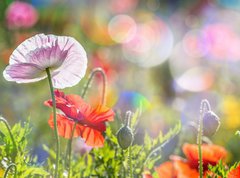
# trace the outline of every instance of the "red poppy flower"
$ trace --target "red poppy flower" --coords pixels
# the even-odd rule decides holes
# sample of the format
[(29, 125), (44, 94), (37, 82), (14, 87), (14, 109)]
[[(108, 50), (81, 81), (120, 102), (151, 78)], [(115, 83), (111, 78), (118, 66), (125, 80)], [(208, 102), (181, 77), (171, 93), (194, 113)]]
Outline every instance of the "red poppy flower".
[(177, 176), (175, 177), (184, 178), (198, 178), (199, 176), (198, 170), (196, 169), (191, 168), (187, 161), (177, 160), (176, 159), (173, 163), (176, 173)]
[(159, 165), (161, 166), (156, 167), (155, 170), (158, 174), (159, 177), (162, 178), (160, 177), (169, 178), (175, 178), (176, 176), (176, 172), (173, 165), (173, 162), (167, 161), (169, 162), (166, 162)]
[[(190, 144), (184, 144), (183, 147), (183, 151), (187, 158), (188, 159), (184, 159), (178, 156), (174, 156), (174, 155), (170, 157), (171, 161), (166, 162), (155, 168), (156, 172), (157, 172), (159, 177), (170, 178), (179, 178), (177, 177), (184, 178), (197, 178), (199, 177), (198, 166), (198, 145)], [(220, 159), (224, 160), (225, 159), (227, 155), (227, 151), (222, 147), (217, 145), (209, 145), (203, 144), (202, 147), (202, 153), (204, 169), (204, 177), (207, 177), (208, 173), (209, 175), (213, 174), (209, 171), (207, 169), (208, 164), (215, 165), (219, 162)], [(235, 177), (227, 177), (230, 178), (237, 178)], [(232, 172), (232, 174), (235, 174), (235, 172)], [(239, 168), (238, 172), (239, 170), (240, 172), (240, 166)], [(237, 174), (237, 169), (236, 171)]]
[(228, 173), (227, 178), (239, 178), (240, 176), (240, 163), (236, 168), (232, 170)]
[[(97, 105), (96, 107), (92, 107), (83, 100), (80, 96), (71, 94), (66, 96), (63, 92), (56, 90), (55, 93), (56, 103), (56, 107), (61, 110), (65, 114), (57, 114), (57, 123), (59, 135), (65, 138), (70, 138), (75, 122), (77, 122), (76, 128), (74, 133), (74, 137), (78, 137), (78, 136), (82, 137), (85, 141), (87, 145), (95, 147), (99, 147), (103, 146), (104, 138), (102, 134), (106, 129), (105, 122), (109, 121), (113, 121), (114, 117), (114, 112), (110, 109), (106, 107), (101, 105)], [(49, 120), (49, 124), (52, 129), (54, 128), (53, 115), (51, 115)], [(52, 106), (52, 100), (47, 100), (49, 101), (45, 101), (45, 105)]]
[[(218, 160), (223, 160), (226, 158), (227, 154), (227, 152), (224, 147), (223, 147), (216, 145), (210, 145), (204, 144), (200, 147), (202, 148), (202, 152), (203, 166), (205, 171), (208, 167), (208, 164), (215, 165), (220, 161)], [(191, 166), (192, 167), (197, 169), (198, 167), (198, 163), (199, 159), (198, 154), (198, 145), (194, 144), (187, 144), (187, 143), (183, 145), (183, 151), (187, 158)]]

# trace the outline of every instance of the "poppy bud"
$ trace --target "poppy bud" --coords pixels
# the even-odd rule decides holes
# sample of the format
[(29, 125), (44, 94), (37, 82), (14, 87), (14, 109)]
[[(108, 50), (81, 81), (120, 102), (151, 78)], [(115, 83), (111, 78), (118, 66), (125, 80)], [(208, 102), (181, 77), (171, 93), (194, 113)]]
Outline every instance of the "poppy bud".
[(134, 136), (133, 137), (133, 133), (131, 129), (131, 128), (125, 125), (126, 126), (121, 127), (117, 133), (117, 137), (118, 141), (119, 144), (122, 149), (126, 149), (132, 144)]
[(203, 119), (203, 135), (207, 136), (211, 136), (215, 134), (215, 133), (218, 129), (220, 125), (220, 121), (218, 116), (215, 113), (211, 111), (208, 111), (204, 114)]

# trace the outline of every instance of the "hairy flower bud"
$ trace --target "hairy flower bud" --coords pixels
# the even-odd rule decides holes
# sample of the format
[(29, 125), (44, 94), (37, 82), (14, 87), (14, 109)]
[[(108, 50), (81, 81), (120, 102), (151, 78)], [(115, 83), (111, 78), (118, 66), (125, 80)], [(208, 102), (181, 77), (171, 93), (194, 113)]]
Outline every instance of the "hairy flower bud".
[(119, 144), (122, 149), (127, 149), (132, 143), (134, 138), (133, 133), (130, 127), (129, 127), (125, 125), (126, 126), (121, 127), (117, 133), (117, 137), (118, 141)]
[(205, 113), (203, 117), (203, 135), (207, 136), (211, 136), (215, 134), (218, 129), (220, 125), (220, 121), (218, 116), (213, 112), (211, 111), (209, 111)]

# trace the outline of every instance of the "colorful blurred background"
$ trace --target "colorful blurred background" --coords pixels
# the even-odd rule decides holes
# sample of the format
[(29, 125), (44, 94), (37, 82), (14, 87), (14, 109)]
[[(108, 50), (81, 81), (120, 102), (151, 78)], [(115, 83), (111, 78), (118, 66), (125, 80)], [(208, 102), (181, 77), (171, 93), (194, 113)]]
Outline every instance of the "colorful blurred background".
[[(194, 129), (189, 127), (189, 123), (196, 123), (199, 117), (199, 107), (202, 99), (208, 99), (214, 111), (220, 117), (221, 125), (217, 133), (211, 139), (215, 144), (224, 145), (230, 154), (229, 162), (240, 161), (240, 138), (234, 134), (240, 127), (240, 1), (236, 0), (103, 0), (40, 0), (18, 1), (18, 7), (14, 7), (11, 0), (0, 0), (0, 68), (2, 72), (8, 63), (9, 57), (12, 52), (21, 42), (35, 34), (40, 33), (71, 36), (77, 39), (84, 47), (88, 55), (88, 74), (95, 67), (102, 67), (107, 74), (108, 82), (107, 105), (114, 108), (116, 112), (123, 113), (128, 110), (136, 111), (139, 107), (143, 111), (140, 119), (139, 130), (141, 136), (141, 130), (154, 137), (161, 131), (165, 133), (180, 120), (183, 126), (182, 133), (173, 144), (169, 144), (167, 149), (162, 151), (166, 159), (174, 150), (175, 144), (181, 144), (179, 140), (196, 143), (196, 135)], [(50, 98), (48, 84), (45, 80), (37, 83), (29, 84), (18, 84), (5, 81), (2, 75), (0, 75), (0, 113), (12, 124), (30, 117), (30, 121), (32, 125), (32, 142), (38, 153), (43, 143), (49, 145), (53, 134), (50, 128), (46, 124), (49, 117), (50, 109), (44, 106), (43, 102)], [(100, 77), (93, 82), (87, 98), (89, 102), (96, 102), (96, 98), (100, 98), (101, 88)], [(87, 76), (77, 86), (63, 90), (67, 93), (80, 94)], [(43, 158), (39, 157), (39, 162)]]

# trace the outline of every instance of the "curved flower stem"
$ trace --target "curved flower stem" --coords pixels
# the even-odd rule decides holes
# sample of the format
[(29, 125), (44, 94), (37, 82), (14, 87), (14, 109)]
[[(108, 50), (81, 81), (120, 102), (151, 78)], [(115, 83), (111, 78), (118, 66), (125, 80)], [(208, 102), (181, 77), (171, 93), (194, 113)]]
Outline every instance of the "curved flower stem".
[(199, 177), (202, 178), (203, 178), (203, 168), (202, 151), (201, 147), (202, 143), (203, 129), (203, 119), (204, 115), (206, 112), (211, 110), (210, 104), (209, 104), (208, 100), (205, 99), (201, 101), (200, 110), (200, 114), (198, 128), (198, 140), (197, 138), (198, 147), (199, 163), (199, 175), (200, 173)]
[(56, 164), (54, 177), (57, 178), (58, 178), (58, 171), (59, 165), (60, 149), (60, 143), (58, 133), (57, 123), (56, 114), (56, 102), (54, 92), (54, 90), (53, 86), (50, 72), (49, 68), (46, 68), (47, 77), (48, 77), (49, 84), (52, 100), (53, 109), (54, 125), (54, 133), (56, 141), (56, 161), (55, 165)]
[(11, 131), (11, 129), (6, 119), (1, 116), (0, 117), (0, 121), (2, 121), (5, 125), (9, 133), (11, 139), (14, 147), (16, 151), (18, 150), (14, 137)]
[(71, 135), (71, 137), (68, 144), (70, 145), (68, 145), (69, 149), (69, 158), (68, 173), (68, 178), (72, 177), (71, 176), (71, 167), (72, 153), (72, 142), (74, 134), (75, 129), (77, 124), (77, 122), (75, 122), (74, 125)]
[(17, 178), (17, 168), (15, 164), (13, 163), (9, 165), (6, 170), (4, 174), (4, 177), (2, 178), (7, 178), (8, 177), (8, 173), (13, 166), (15, 170), (14, 174), (14, 178)]
[[(128, 159), (129, 173), (129, 178), (133, 178), (133, 174), (132, 163), (132, 142), (128, 149)], [(127, 111), (126, 114), (126, 123), (125, 123), (131, 130), (131, 125), (132, 113), (131, 111)]]
[(102, 96), (101, 104), (104, 105), (105, 103), (106, 94), (107, 78), (105, 72), (101, 69), (103, 68), (94, 68), (90, 74), (87, 82), (85, 86), (84, 87), (82, 94), (82, 98), (84, 98), (88, 89), (89, 88), (93, 78), (97, 73), (100, 73), (102, 76), (103, 83)]
[[(86, 96), (87, 91), (90, 87), (90, 85), (92, 81), (94, 76), (98, 73), (100, 73), (102, 76), (103, 84), (102, 91), (102, 95), (101, 104), (104, 105), (105, 103), (106, 94), (107, 78), (105, 72), (101, 69), (103, 68), (96, 68), (94, 69), (93, 69), (89, 76), (86, 84), (83, 89), (83, 91), (81, 96), (84, 100), (85, 94)], [(69, 146), (68, 153), (68, 157), (69, 161), (68, 168), (68, 178), (72, 177), (71, 176), (71, 168), (72, 152), (72, 142), (75, 130), (77, 123), (76, 121), (74, 124), (74, 126), (71, 135), (71, 137), (68, 143), (68, 148)]]

